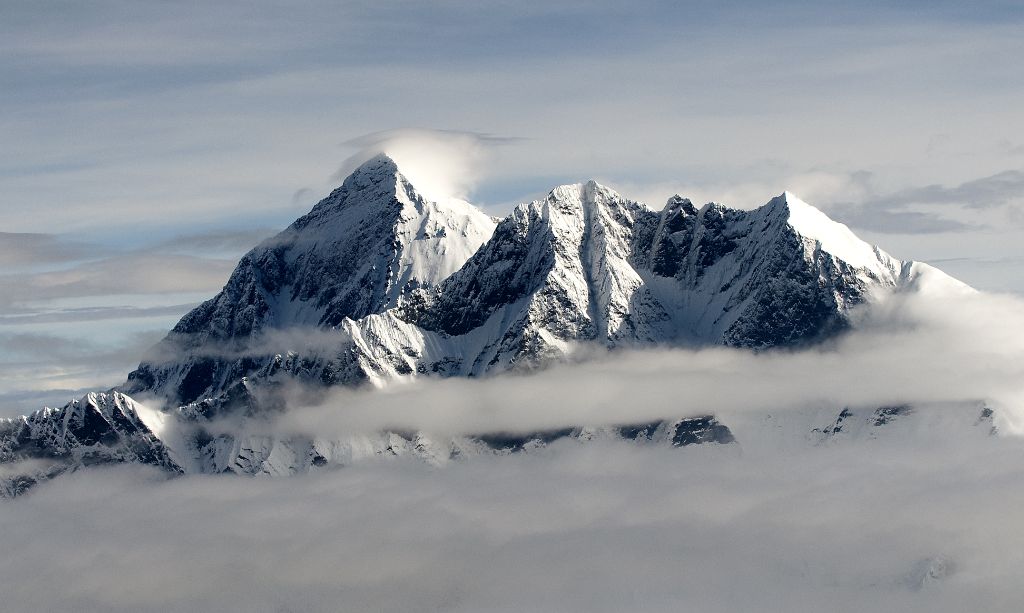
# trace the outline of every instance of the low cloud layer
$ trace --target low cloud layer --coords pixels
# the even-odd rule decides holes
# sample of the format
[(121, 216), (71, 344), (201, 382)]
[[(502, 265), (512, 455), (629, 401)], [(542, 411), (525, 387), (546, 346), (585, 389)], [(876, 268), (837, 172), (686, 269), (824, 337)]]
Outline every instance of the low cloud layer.
[(444, 435), (497, 431), (520, 432), (571, 426), (633, 423), (706, 414), (769, 413), (773, 411), (856, 408), (953, 402), (986, 404), (996, 410), (999, 428), (1006, 434), (1024, 433), (1024, 324), (1024, 300), (1011, 296), (974, 292), (931, 270), (923, 276), (918, 291), (898, 293), (878, 302), (873, 308), (856, 313), (856, 331), (820, 346), (799, 350), (751, 351), (722, 348), (653, 350), (596, 354), (581, 346), (578, 361), (528, 375), (473, 379), (418, 380), (375, 391), (336, 389), (311, 402), (299, 392), (288, 402), (294, 409), (268, 428), (286, 433), (330, 438), (389, 428), (424, 431)]
[[(381, 391), (335, 390), (315, 404), (297, 405), (277, 421), (265, 424), (267, 434), (298, 434), (328, 438), (390, 426), (441, 433), (527, 430), (592, 423), (633, 423), (663, 417), (716, 413), (736, 433), (737, 444), (676, 447), (599, 440), (563, 440), (529, 454), (472, 457), (435, 467), (414, 458), (379, 458), (284, 479), (197, 475), (175, 478), (140, 467), (88, 469), (61, 477), (2, 505), (4, 604), (14, 610), (139, 611), (588, 611), (882, 611), (1011, 611), (1024, 597), (1017, 575), (1024, 562), (1017, 535), (1024, 533), (1021, 419), (1024, 342), (1024, 302), (1016, 297), (975, 292), (927, 270), (915, 292), (897, 293), (858, 316), (857, 331), (822, 347), (796, 351), (670, 350), (582, 355), (579, 362), (528, 375), (404, 383)], [(918, 412), (859, 436), (811, 437), (805, 415), (817, 408), (834, 418), (842, 406), (866, 409), (910, 402)], [(982, 404), (996, 408), (998, 438), (978, 419)], [(282, 335), (282, 343), (311, 341)]]
[(924, 439), (761, 453), (714, 445), (679, 449), (630, 446), (624, 443), (559, 443), (535, 455), (476, 459), (437, 470), (415, 461), (394, 460), (291, 478), (188, 477), (170, 480), (140, 469), (93, 470), (67, 476), (3, 505), (0, 528), (6, 536), (0, 571), (5, 581), (4, 606), (14, 610), (139, 611), (588, 611), (919, 611), (1012, 610), (1024, 597), (1017, 572), (1024, 562), (1016, 537), (1024, 531), (1022, 449), (1015, 441), (990, 439), (982, 445), (941, 445)]

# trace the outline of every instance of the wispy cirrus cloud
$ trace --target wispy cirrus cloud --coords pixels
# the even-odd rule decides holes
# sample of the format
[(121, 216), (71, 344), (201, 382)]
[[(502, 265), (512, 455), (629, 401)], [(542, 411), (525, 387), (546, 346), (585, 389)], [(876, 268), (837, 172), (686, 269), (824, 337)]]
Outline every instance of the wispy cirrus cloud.
[(220, 260), (182, 255), (147, 255), (135, 254), (128, 257), (109, 258), (95, 262), (82, 263), (66, 269), (32, 274), (17, 274), (0, 277), (0, 282), (13, 291), (0, 298), (0, 307), (10, 307), (35, 302), (61, 299), (134, 294), (163, 294), (172, 295), (190, 292), (212, 292), (220, 288), (235, 265), (234, 260)]
[(947, 186), (936, 184), (900, 190), (890, 194), (884, 195), (874, 202), (874, 206), (897, 208), (916, 204), (933, 205), (954, 205), (974, 209), (988, 209), (1016, 204), (1024, 200), (1024, 170), (1007, 170), (1002, 172), (972, 180), (953, 186)]
[(88, 258), (98, 258), (110, 253), (109, 249), (102, 246), (76, 241), (50, 234), (38, 233), (16, 233), (0, 232), (0, 265), (8, 269), (22, 267), (64, 263), (78, 261)]
[(124, 305), (66, 308), (23, 309), (20, 313), (16, 308), (12, 314), (0, 315), (0, 326), (8, 326), (97, 321), (115, 319), (119, 320), (179, 315), (198, 305), (198, 303), (183, 303), (150, 307), (140, 307)]
[[(10, 289), (0, 297), (0, 309), (20, 317), (0, 319), (0, 324), (37, 321), (54, 317), (43, 307), (24, 311), (24, 305), (62, 299), (143, 294), (181, 294), (212, 293), (221, 287), (240, 255), (272, 234), (272, 230), (261, 228), (239, 228), (186, 234), (133, 248), (116, 248), (100, 242), (90, 242), (62, 235), (0, 233), (0, 263), (6, 264), (6, 274), (0, 274), (0, 283)], [(70, 317), (95, 320), (103, 312), (95, 307), (83, 307)], [(132, 315), (132, 310), (113, 305), (118, 311), (108, 311), (110, 316)], [(153, 311), (144, 309), (136, 314), (151, 316)]]
[(876, 174), (868, 171), (813, 170), (785, 174), (772, 180), (723, 185), (694, 185), (674, 183), (635, 186), (625, 183), (625, 190), (634, 187), (657, 206), (665, 195), (673, 191), (701, 200), (713, 200), (745, 208), (759, 205), (764, 199), (764, 195), (789, 190), (797, 193), (851, 227), (886, 234), (928, 234), (978, 232), (1009, 222), (1021, 226), (1018, 211), (1024, 203), (1024, 171), (1012, 169), (951, 185), (934, 184), (891, 190), (881, 185)]
[(62, 404), (83, 389), (110, 386), (122, 382), (125, 375), (183, 314), (201, 300), (214, 295), (227, 279), (239, 256), (272, 232), (258, 227), (197, 232), (132, 246), (119, 241), (113, 244), (64, 235), (42, 234), (0, 234), (0, 258), (6, 266), (0, 280), (0, 345), (4, 357), (0, 383), (0, 414), (11, 415), (36, 410), (36, 403)]
[(844, 194), (833, 195), (839, 201), (829, 205), (833, 213), (841, 220), (855, 227), (886, 234), (926, 234), (975, 232), (991, 230), (992, 226), (1022, 225), (1019, 211), (1024, 202), (1024, 172), (1017, 170), (1008, 170), (950, 186), (935, 184), (884, 192), (874, 187), (870, 173), (863, 176), (864, 192), (858, 200), (849, 202)]
[(101, 390), (123, 382), (126, 374), (139, 360), (142, 355), (163, 336), (164, 330), (151, 324), (134, 330), (123, 322), (118, 322), (117, 329), (93, 339), (82, 335), (80, 322), (66, 327), (49, 326), (24, 330), (26, 326), (12, 327), (0, 327), (0, 417), (11, 417), (30, 413), (44, 406), (61, 406), (70, 400), (87, 392)]

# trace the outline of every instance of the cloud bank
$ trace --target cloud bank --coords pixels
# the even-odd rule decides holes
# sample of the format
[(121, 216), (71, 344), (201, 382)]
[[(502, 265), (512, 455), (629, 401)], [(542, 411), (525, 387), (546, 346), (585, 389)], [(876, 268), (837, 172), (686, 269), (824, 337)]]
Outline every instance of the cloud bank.
[[(871, 308), (855, 312), (855, 330), (826, 344), (799, 350), (752, 351), (723, 348), (596, 352), (581, 345), (573, 357), (578, 360), (533, 373), (480, 379), (421, 379), (400, 383), (378, 390), (338, 388), (310, 397), (308, 390), (296, 390), (287, 403), (293, 409), (265, 428), (269, 433), (333, 438), (387, 429), (422, 431), (437, 435), (458, 435), (497, 431), (522, 432), (587, 425), (624, 424), (711, 414), (726, 418), (783, 411), (824, 409), (836, 415), (844, 407), (867, 409), (900, 405), (939, 405), (952, 402), (974, 407), (984, 404), (996, 410), (998, 428), (1007, 436), (1024, 432), (1024, 301), (1016, 297), (978, 292), (956, 283), (938, 271), (925, 268), (917, 289), (881, 298)], [(966, 420), (978, 419), (976, 407)], [(277, 351), (283, 354), (292, 347), (282, 346)]]
[(10, 503), (0, 513), (6, 553), (0, 560), (5, 606), (13, 610), (146, 611), (588, 611), (919, 611), (1012, 610), (1024, 597), (1017, 573), (1024, 560), (1015, 536), (1024, 533), (1024, 474), (1016, 441), (992, 439), (983, 446), (937, 446), (926, 440), (902, 440), (895, 444), (814, 448), (783, 453), (751, 453), (729, 445), (674, 449), (641, 448), (622, 443), (557, 444), (536, 455), (478, 459), (439, 470), (414, 462), (390, 461), (285, 479), (187, 477), (169, 481), (142, 469), (93, 470), (62, 478)]
[[(267, 434), (334, 437), (388, 426), (442, 433), (527, 430), (592, 423), (632, 423), (656, 418), (715, 413), (736, 432), (738, 444), (675, 448), (600, 440), (583, 444), (565, 439), (533, 453), (504, 457), (479, 456), (438, 468), (411, 458), (380, 458), (283, 479), (192, 475), (173, 479), (140, 467), (83, 470), (43, 485), (4, 505), (0, 518), (6, 553), (0, 560), (5, 607), (89, 611), (597, 611), (915, 611), (1012, 610), (1024, 597), (1017, 575), (1024, 557), (1015, 537), (1024, 532), (1023, 439), (1012, 435), (1020, 426), (1024, 307), (1020, 298), (975, 292), (926, 269), (915, 291), (895, 294), (859, 316), (857, 331), (816, 349), (754, 353), (723, 349), (578, 354), (582, 361), (524, 376), (413, 382), (372, 393), (341, 389), (263, 425)], [(781, 427), (805, 425), (806, 412), (820, 409), (833, 418), (841, 407), (870, 408), (911, 402), (919, 414), (863, 437), (809, 440), (807, 429), (790, 429), (787, 436), (758, 439)], [(996, 408), (1004, 437), (993, 437), (976, 424), (981, 399)], [(311, 340), (281, 337), (283, 343)]]

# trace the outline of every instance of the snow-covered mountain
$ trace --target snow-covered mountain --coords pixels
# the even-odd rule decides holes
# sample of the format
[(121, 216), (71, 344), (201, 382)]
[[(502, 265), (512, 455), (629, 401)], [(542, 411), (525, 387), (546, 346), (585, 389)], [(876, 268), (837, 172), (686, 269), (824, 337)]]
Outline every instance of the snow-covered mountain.
[[(347, 440), (279, 440), (246, 430), (244, 422), (251, 414), (274, 410), (273, 392), (286, 382), (310, 386), (383, 384), (418, 377), (478, 376), (539, 368), (568, 356), (581, 346), (624, 347), (728, 345), (747, 348), (792, 347), (817, 342), (849, 327), (852, 308), (885, 293), (913, 287), (922, 271), (957, 284), (924, 264), (896, 260), (788, 192), (749, 212), (711, 203), (699, 208), (676, 195), (658, 212), (593, 182), (558, 186), (543, 199), (519, 206), (500, 223), (463, 201), (432, 202), (421, 195), (389, 157), (379, 156), (362, 165), (312, 211), (245, 255), (221, 292), (185, 316), (120, 389), (0, 424), (0, 464), (46, 459), (48, 468), (24, 473), (22, 482), (8, 480), (10, 492), (50, 474), (95, 462), (144, 462), (179, 471), (289, 474), (382, 454), (413, 455), (438, 462), (474, 454), (522, 450), (561, 438), (604, 436), (678, 444), (733, 441), (733, 433), (712, 415), (651, 424), (606, 426), (512, 436), (489, 434), (450, 440), (397, 432), (362, 436)], [(204, 424), (226, 418), (237, 419), (235, 431), (212, 431)]]
[(182, 472), (161, 437), (164, 422), (172, 417), (151, 409), (118, 392), (105, 393), (91, 393), (58, 409), (45, 408), (25, 417), (14, 419), (0, 419), (0, 466), (7, 465), (10, 469), (6, 479), (0, 472), (0, 497), (17, 495), (42, 479), (50, 478), (67, 470), (89, 465), (134, 462), (159, 466), (171, 472)]
[(299, 346), (310, 339), (303, 331), (332, 328), (345, 322), (399, 306), (414, 289), (434, 287), (458, 269), (491, 235), (495, 222), (480, 210), (463, 201), (431, 202), (418, 193), (388, 157), (379, 156), (363, 164), (337, 189), (277, 236), (270, 238), (244, 256), (221, 293), (186, 315), (154, 351), (154, 357), (129, 375), (126, 392), (156, 392), (182, 404), (217, 394), (255, 370), (262, 353), (274, 353), (272, 330)]
[(912, 280), (917, 264), (899, 261), (861, 241), (846, 228), (787, 192), (752, 212), (710, 204), (698, 209), (687, 200), (674, 196), (660, 213), (593, 182), (556, 187), (545, 199), (519, 206), (495, 228), (489, 217), (465, 203), (431, 203), (418, 194), (389, 158), (377, 157), (358, 169), (342, 186), (292, 226), (245, 256), (222, 293), (184, 317), (150, 359), (129, 376), (126, 393), (156, 395), (177, 404), (218, 396), (245, 376), (256, 382), (292, 378), (311, 383), (347, 385), (421, 375), (464, 376), (540, 366), (569, 353), (578, 342), (618, 346), (725, 344), (752, 347), (789, 346), (812, 342), (845, 327), (850, 308), (865, 301), (872, 291), (891, 290)]

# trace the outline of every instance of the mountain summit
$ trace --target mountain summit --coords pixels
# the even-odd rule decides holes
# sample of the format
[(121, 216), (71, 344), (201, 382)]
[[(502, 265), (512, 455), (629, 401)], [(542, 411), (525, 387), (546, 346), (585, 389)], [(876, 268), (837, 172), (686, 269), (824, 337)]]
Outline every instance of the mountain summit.
[(186, 315), (146, 361), (130, 374), (124, 393), (156, 395), (175, 405), (219, 396), (246, 378), (256, 384), (288, 378), (316, 384), (384, 383), (395, 378), (421, 375), (474, 376), (510, 369), (533, 368), (568, 354), (575, 343), (588, 342), (610, 347), (665, 345), (726, 345), (757, 348), (813, 343), (848, 326), (848, 312), (874, 292), (895, 289), (913, 276), (914, 264), (897, 260), (859, 239), (845, 226), (787, 192), (748, 212), (711, 203), (697, 209), (689, 200), (675, 195), (659, 213), (593, 181), (556, 187), (543, 199), (520, 205), (496, 226), (485, 213), (462, 201), (435, 203), (424, 198), (386, 155), (365, 162), (313, 210), (245, 256), (221, 293)]
[[(441, 442), (384, 432), (355, 441), (281, 440), (239, 433), (211, 432), (203, 424), (220, 417), (241, 418), (267, 409), (281, 383), (299, 383), (309, 387), (375, 385), (419, 377), (469, 377), (539, 368), (570, 355), (582, 343), (608, 348), (723, 345), (756, 349), (808, 345), (837, 334), (850, 326), (852, 309), (890, 291), (915, 289), (924, 264), (896, 260), (786, 191), (755, 210), (739, 210), (712, 203), (699, 207), (676, 195), (658, 212), (593, 181), (556, 187), (542, 199), (519, 205), (500, 223), (463, 201), (434, 202), (424, 197), (388, 156), (379, 156), (364, 163), (307, 214), (245, 255), (221, 292), (186, 315), (118, 390), (82, 398), (59, 410), (45, 409), (21, 420), (0, 421), (0, 464), (46, 457), (46, 470), (5, 482), (14, 494), (37, 480), (89, 463), (146, 462), (173, 472), (224, 472), (288, 474), (378, 453), (410, 454), (437, 460), (479, 452), (517, 450), (565, 436), (589, 439), (595, 431), (583, 428), (519, 437), (489, 436)], [(684, 444), (733, 441), (731, 430), (710, 415), (665, 422), (611, 427), (612, 436)], [(167, 409), (157, 412), (131, 398), (154, 399)], [(950, 280), (940, 273), (926, 276), (941, 285)]]
[(153, 357), (128, 376), (127, 392), (154, 391), (174, 402), (186, 403), (217, 394), (253, 371), (257, 363), (251, 358), (272, 331), (336, 327), (347, 319), (358, 319), (399, 306), (414, 289), (434, 287), (457, 270), (492, 234), (495, 221), (474, 206), (454, 199), (440, 204), (426, 199), (406, 180), (392, 159), (381, 154), (356, 169), (343, 184), (277, 236), (268, 239), (244, 256), (221, 292), (186, 315), (155, 350)]
[(667, 345), (727, 345), (758, 348), (812, 343), (845, 328), (851, 308), (866, 301), (871, 292), (895, 289), (910, 278), (914, 264), (896, 260), (788, 192), (749, 212), (711, 203), (699, 208), (677, 195), (659, 213), (593, 181), (556, 187), (543, 199), (520, 205), (495, 227), (486, 214), (464, 202), (434, 203), (423, 198), (387, 156), (369, 160), (307, 215), (245, 256), (221, 293), (184, 317), (148, 360), (132, 373), (123, 392), (158, 395), (175, 405), (219, 396), (247, 377), (250, 384), (291, 379), (320, 385), (374, 383), (418, 375), (473, 376), (510, 369), (535, 368), (566, 355), (577, 342), (590, 342), (609, 347)]

